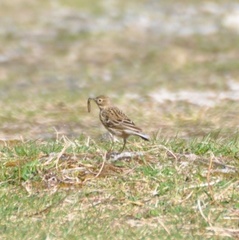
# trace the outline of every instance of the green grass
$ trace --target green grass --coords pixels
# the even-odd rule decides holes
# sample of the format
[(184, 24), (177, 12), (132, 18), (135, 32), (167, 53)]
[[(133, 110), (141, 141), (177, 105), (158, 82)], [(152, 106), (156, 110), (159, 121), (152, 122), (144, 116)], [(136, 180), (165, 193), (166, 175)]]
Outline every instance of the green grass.
[[(143, 155), (126, 160), (122, 159), (115, 162), (104, 159), (105, 152), (109, 145), (96, 145), (83, 136), (79, 139), (71, 140), (64, 138), (57, 141), (48, 141), (7, 143), (1, 147), (1, 214), (2, 239), (11, 238), (29, 239), (34, 235), (36, 239), (50, 237), (64, 239), (69, 238), (96, 239), (123, 239), (127, 238), (140, 239), (174, 238), (182, 239), (186, 236), (193, 239), (198, 239), (203, 236), (218, 235), (219, 230), (234, 229), (238, 228), (238, 218), (230, 219), (238, 210), (238, 176), (239, 164), (238, 159), (235, 155), (238, 151), (238, 134), (232, 138), (223, 139), (207, 137), (203, 139), (182, 140), (177, 138), (173, 139), (155, 140), (145, 145)], [(141, 150), (134, 146), (135, 141), (128, 144), (134, 152)], [(209, 230), (216, 226), (218, 230)]]
[[(127, 1), (73, 0), (47, 1), (13, 0), (2, 3), (0, 9), (0, 120), (0, 239), (178, 239), (237, 239), (239, 235), (238, 174), (239, 165), (238, 100), (238, 33), (224, 25), (226, 17), (231, 15), (237, 4), (236, 0), (224, 7), (224, 1), (200, 1), (188, 0), (172, 1), (159, 1), (131, 0)], [(134, 156), (111, 161), (108, 154), (111, 144), (101, 135), (105, 131), (98, 118), (98, 107), (92, 104), (92, 113), (87, 113), (87, 99), (102, 94), (109, 95), (115, 104), (152, 138), (150, 142), (131, 137), (127, 146)], [(163, 31), (179, 26), (178, 32), (183, 31), (185, 20), (192, 31), (199, 28), (192, 23), (208, 26), (216, 26), (215, 32), (206, 34), (199, 33), (183, 35)], [(121, 142), (114, 145), (115, 152), (123, 146)], [(199, 101), (189, 101), (196, 96)], [(204, 93), (211, 93), (208, 98)], [(182, 94), (185, 99), (179, 99)], [(166, 95), (166, 100), (160, 99)]]

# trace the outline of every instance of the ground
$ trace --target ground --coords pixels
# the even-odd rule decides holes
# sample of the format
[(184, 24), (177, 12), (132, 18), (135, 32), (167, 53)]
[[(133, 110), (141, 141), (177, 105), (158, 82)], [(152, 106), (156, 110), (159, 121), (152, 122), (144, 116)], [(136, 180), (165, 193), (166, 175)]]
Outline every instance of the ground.
[[(168, 1), (146, 0), (115, 1), (111, 0), (69, 1), (62, 0), (48, 1), (13, 0), (0, 3), (0, 105), (1, 109), (0, 136), (1, 159), (0, 186), (1, 209), (0, 232), (1, 239), (42, 239), (234, 239), (239, 238), (239, 176), (239, 135), (238, 131), (239, 99), (239, 17), (237, 1), (198, 1), (192, 0)], [(136, 137), (129, 138), (126, 151), (116, 158), (110, 157), (111, 142), (98, 118), (99, 108), (92, 103), (91, 113), (87, 113), (87, 98), (102, 94), (106, 95), (152, 138), (148, 143)], [(122, 147), (122, 140), (113, 145), (115, 152)]]

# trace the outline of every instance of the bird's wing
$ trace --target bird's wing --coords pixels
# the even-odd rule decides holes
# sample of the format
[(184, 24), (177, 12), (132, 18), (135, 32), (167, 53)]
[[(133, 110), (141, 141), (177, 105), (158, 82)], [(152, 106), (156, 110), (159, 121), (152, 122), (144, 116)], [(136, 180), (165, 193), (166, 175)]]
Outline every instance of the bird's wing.
[(132, 134), (135, 133), (142, 132), (142, 130), (136, 126), (135, 126), (134, 122), (129, 119), (121, 110), (116, 107), (112, 107), (108, 108), (103, 111), (102, 112), (102, 116), (105, 120), (108, 128), (116, 129), (121, 130), (128, 131), (132, 131), (131, 135)]

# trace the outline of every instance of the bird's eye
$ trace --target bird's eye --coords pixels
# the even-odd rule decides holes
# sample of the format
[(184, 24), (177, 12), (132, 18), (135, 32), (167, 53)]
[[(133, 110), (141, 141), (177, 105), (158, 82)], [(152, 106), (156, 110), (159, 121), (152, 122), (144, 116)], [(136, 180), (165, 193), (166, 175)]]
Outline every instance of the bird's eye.
[(101, 103), (102, 101), (102, 99), (98, 99), (98, 102)]

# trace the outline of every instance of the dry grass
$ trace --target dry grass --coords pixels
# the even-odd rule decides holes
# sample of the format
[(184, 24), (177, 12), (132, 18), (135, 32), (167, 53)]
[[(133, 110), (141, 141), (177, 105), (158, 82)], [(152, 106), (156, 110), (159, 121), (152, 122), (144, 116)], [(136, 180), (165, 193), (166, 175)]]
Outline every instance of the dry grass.
[[(233, 157), (233, 150), (237, 143), (224, 141), (225, 148), (220, 150), (220, 143), (209, 138), (205, 144), (204, 153), (195, 154), (199, 149), (200, 141), (181, 143), (177, 150), (173, 149), (181, 140), (177, 139), (164, 142), (154, 141), (146, 145), (131, 141), (130, 147), (134, 149), (133, 152), (126, 152), (127, 157), (123, 156), (116, 161), (110, 158), (103, 146), (98, 145), (88, 137), (73, 141), (63, 136), (56, 141), (51, 142), (21, 143), (7, 143), (2, 149), (2, 159), (5, 159), (2, 168), (3, 172), (1, 186), (4, 190), (7, 185), (10, 190), (10, 194), (14, 195), (18, 184), (22, 187), (23, 202), (13, 204), (19, 208), (17, 212), (5, 208), (3, 221), (14, 217), (13, 222), (19, 223), (27, 219), (54, 219), (53, 226), (55, 225), (54, 221), (61, 217), (59, 224), (73, 225), (77, 224), (77, 229), (73, 228), (67, 233), (56, 227), (52, 233), (57, 236), (62, 233), (66, 236), (79, 236), (80, 229), (84, 229), (83, 238), (117, 236), (119, 239), (133, 235), (140, 237), (170, 236), (174, 238), (180, 238), (184, 236), (200, 237), (219, 236), (238, 237), (238, 178), (239, 167), (237, 158)], [(104, 225), (98, 231), (99, 221), (104, 221)], [(46, 231), (44, 223), (38, 233)], [(3, 193), (2, 198), (9, 199), (8, 193)], [(30, 233), (36, 234), (30, 225)], [(32, 198), (35, 204), (28, 205)], [(89, 228), (87, 221), (91, 221), (91, 227)], [(16, 201), (10, 198), (10, 204)], [(211, 144), (211, 150), (206, 149)], [(28, 221), (23, 224), (28, 227)], [(218, 153), (224, 150), (224, 154)]]
[[(175, 3), (171, 1), (98, 1), (46, 1), (12, 0), (0, 4), (0, 109), (0, 140), (0, 153), (1, 161), (0, 182), (1, 216), (0, 225), (1, 239), (42, 239), (199, 239), (235, 239), (239, 238), (238, 153), (238, 89), (238, 40), (237, 25), (229, 24), (230, 17), (235, 17), (236, 0), (226, 4), (222, 1), (198, 1), (182, 0)], [(91, 113), (87, 113), (87, 98), (106, 93), (139, 126), (153, 138), (149, 143), (131, 137), (126, 152), (120, 155), (111, 155), (108, 151), (110, 144), (102, 134), (104, 130), (98, 118), (98, 109), (93, 105)], [(116, 143), (114, 148), (119, 149), (122, 143)]]

